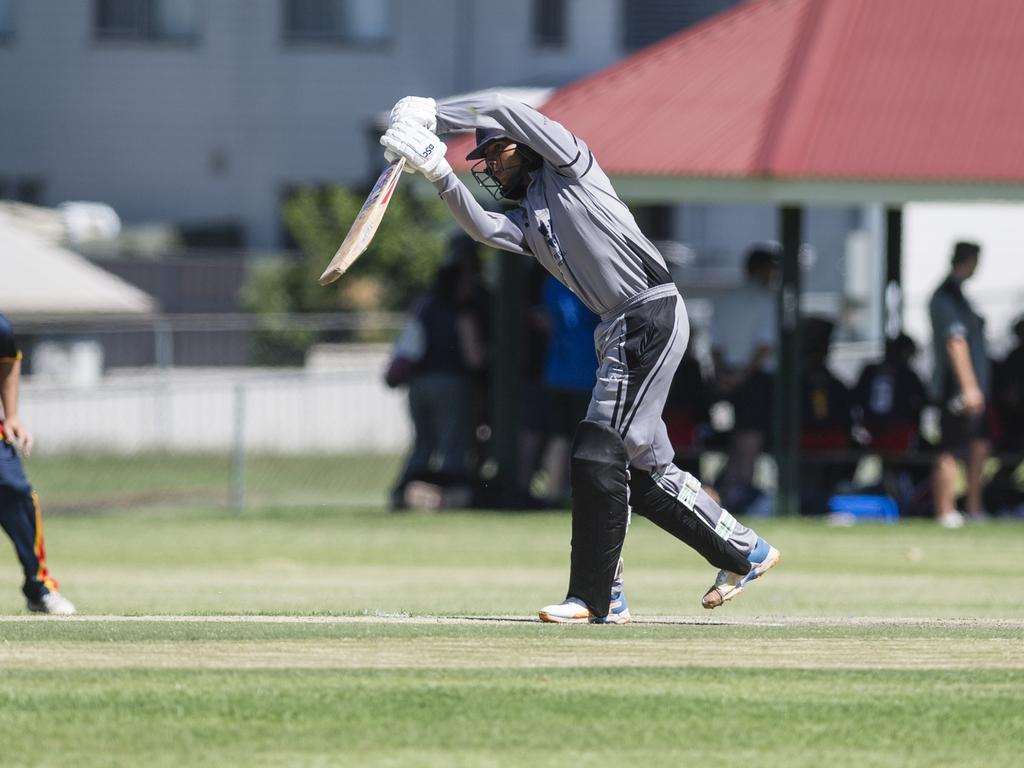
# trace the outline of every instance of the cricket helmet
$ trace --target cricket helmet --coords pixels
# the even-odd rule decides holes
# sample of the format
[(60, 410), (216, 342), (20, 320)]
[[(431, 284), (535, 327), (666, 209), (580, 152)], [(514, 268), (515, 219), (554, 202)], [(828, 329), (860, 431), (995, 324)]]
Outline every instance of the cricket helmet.
[(500, 128), (477, 128), (475, 132), (477, 145), (466, 157), (466, 160), (478, 160), (483, 158), (486, 147), (498, 140), (511, 138)]
[[(478, 160), (470, 169), (477, 182), (489, 192), (497, 200), (503, 199), (518, 200), (524, 196), (529, 182), (529, 172), (539, 169), (542, 164), (542, 159), (535, 151), (511, 138), (500, 128), (477, 128), (476, 133), (477, 146), (466, 156), (466, 160)], [(500, 140), (516, 143), (514, 162), (497, 169), (492, 168), (485, 158), (487, 147)], [(504, 183), (495, 175), (494, 170), (513, 171)]]

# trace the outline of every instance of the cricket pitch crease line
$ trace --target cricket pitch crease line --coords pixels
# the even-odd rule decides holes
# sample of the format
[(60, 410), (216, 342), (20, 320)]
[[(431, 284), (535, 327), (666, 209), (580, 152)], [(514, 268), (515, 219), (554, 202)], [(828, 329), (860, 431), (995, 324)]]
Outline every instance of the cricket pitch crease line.
[[(30, 615), (0, 616), (0, 622), (62, 621), (84, 623), (116, 622), (137, 623), (242, 623), (269, 624), (390, 624), (435, 625), (507, 624), (542, 623), (536, 617), (519, 615), (495, 616), (453, 616), (394, 614), (383, 613), (378, 614), (356, 615), (275, 615), (271, 614), (203, 615), (80, 615), (65, 617)], [(889, 626), (946, 628), (959, 627), (1018, 629), (1024, 631), (1024, 619), (1008, 618), (832, 617), (779, 616), (748, 617), (650, 616), (634, 618), (632, 623), (640, 626), (655, 625), (766, 627), (882, 627)]]

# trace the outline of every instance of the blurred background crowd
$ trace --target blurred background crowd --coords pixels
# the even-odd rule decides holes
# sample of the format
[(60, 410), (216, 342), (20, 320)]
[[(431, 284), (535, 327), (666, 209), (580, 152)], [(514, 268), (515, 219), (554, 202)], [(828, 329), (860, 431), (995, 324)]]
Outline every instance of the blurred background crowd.
[[(924, 371), (918, 342), (904, 332), (886, 340), (881, 356), (864, 360), (857, 369), (836, 373), (829, 362), (836, 321), (813, 315), (802, 319), (800, 514), (827, 515), (835, 523), (854, 522), (858, 517), (893, 520), (900, 516), (928, 517), (949, 528), (997, 515), (1024, 516), (1024, 488), (1019, 481), (1024, 451), (1024, 315), (1012, 323), (1013, 346), (999, 359), (991, 358), (983, 336), (970, 338), (957, 317), (943, 317), (941, 304), (951, 284), (972, 277), (981, 260), (978, 245), (960, 241), (950, 257), (951, 275), (937, 287), (931, 301), (938, 365)], [(597, 366), (592, 337), (599, 318), (537, 264), (529, 267), (527, 308), (521, 327), (523, 399), (517, 494), (506, 500), (495, 499), (488, 485), (492, 427), (490, 356), (499, 354), (491, 328), (490, 288), (484, 283), (476, 245), (464, 235), (454, 235), (447, 259), (430, 291), (413, 306), (409, 320), (393, 351), (385, 379), (390, 387), (407, 386), (415, 442), (392, 492), (391, 508), (506, 505), (525, 508), (568, 507), (568, 456), (575, 425), (585, 416)], [(779, 259), (776, 245), (754, 244), (745, 255), (745, 280), (713, 304), (711, 325), (697, 330), (673, 381), (664, 416), (679, 465), (707, 473), (724, 504), (739, 515), (775, 515), (770, 459), (774, 432), (775, 303)], [(972, 368), (985, 401), (968, 412), (958, 379), (948, 358), (947, 341), (967, 338), (978, 351)]]

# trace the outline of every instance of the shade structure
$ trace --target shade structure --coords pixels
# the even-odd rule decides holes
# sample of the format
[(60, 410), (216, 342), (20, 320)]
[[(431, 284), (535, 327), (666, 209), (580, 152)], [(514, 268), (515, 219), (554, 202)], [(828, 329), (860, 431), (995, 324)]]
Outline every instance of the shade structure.
[[(645, 197), (694, 199), (702, 187), (709, 199), (861, 201), (928, 199), (1024, 199), (1024, 99), (1018, 98), (1024, 71), (1024, 3), (1010, 0), (755, 0), (664, 40), (556, 92), (542, 105), (542, 112), (568, 126), (591, 146), (607, 174), (630, 182), (621, 191), (631, 196), (646, 178)], [(671, 180), (701, 180), (704, 186), (671, 185)], [(463, 156), (464, 138), (452, 155)]]
[(93, 264), (83, 257), (61, 246), (6, 211), (0, 210), (0, 310), (15, 320), (49, 318), (70, 320), (103, 317), (114, 319), (147, 316), (156, 310), (155, 302), (149, 295), (116, 276)]

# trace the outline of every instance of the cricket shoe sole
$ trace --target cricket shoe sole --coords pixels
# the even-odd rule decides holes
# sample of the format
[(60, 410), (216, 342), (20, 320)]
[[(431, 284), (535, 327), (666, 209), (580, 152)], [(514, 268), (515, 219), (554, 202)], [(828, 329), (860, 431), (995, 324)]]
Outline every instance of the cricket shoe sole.
[(706, 609), (714, 609), (733, 599), (739, 595), (747, 584), (763, 575), (777, 564), (781, 557), (781, 552), (759, 537), (757, 543), (749, 558), (751, 565), (751, 569), (747, 574), (743, 575), (724, 570), (719, 572), (714, 585), (708, 589), (702, 599), (702, 606)]

